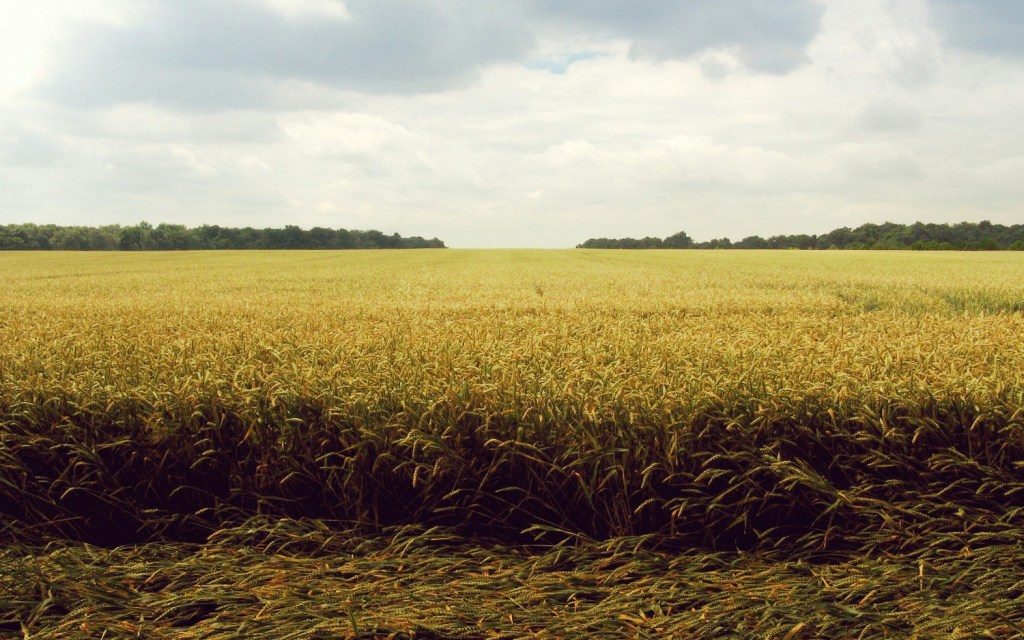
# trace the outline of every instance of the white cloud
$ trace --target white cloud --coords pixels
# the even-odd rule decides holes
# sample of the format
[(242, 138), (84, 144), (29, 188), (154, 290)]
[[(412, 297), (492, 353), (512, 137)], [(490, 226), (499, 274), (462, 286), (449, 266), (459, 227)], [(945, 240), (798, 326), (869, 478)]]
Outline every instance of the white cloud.
[(263, 0), (265, 4), (287, 18), (295, 20), (320, 19), (347, 21), (351, 20), (352, 16), (345, 3), (340, 0)]
[[(571, 246), (589, 236), (664, 235), (684, 229), (697, 238), (822, 231), (861, 222), (982, 219), (1024, 223), (1024, 185), (1021, 162), (1024, 61), (1017, 55), (973, 45), (946, 16), (953, 1), (881, 0), (812, 2), (772, 0), (795, 24), (757, 18), (767, 5), (750, 2), (653, 2), (644, 10), (618, 3), (493, 3), (499, 14), (469, 10), (478, 3), (423, 0), (405, 4), (329, 0), (236, 0), (219, 4), (100, 1), (75, 3), (53, 1), (2, 9), (0, 50), (0, 222), (160, 222), (358, 227), (445, 238), (452, 246)], [(972, 31), (999, 18), (978, 2), (966, 22)]]
[(911, 130), (921, 127), (923, 123), (923, 118), (920, 110), (910, 104), (887, 100), (869, 102), (861, 112), (859, 118), (859, 124), (864, 130), (882, 132), (891, 132)]

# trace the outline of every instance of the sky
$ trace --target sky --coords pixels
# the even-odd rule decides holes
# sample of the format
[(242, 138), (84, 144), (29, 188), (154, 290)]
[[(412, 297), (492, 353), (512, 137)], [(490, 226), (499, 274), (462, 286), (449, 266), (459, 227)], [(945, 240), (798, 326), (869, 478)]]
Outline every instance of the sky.
[(157, 0), (0, 0), (0, 223), (123, 224), (142, 221), (233, 226), (329, 226), (439, 237), (452, 247), (570, 247), (590, 237), (664, 236), (683, 230), (696, 239), (826, 231), (871, 222), (1024, 222), (1024, 3), (1013, 0)]

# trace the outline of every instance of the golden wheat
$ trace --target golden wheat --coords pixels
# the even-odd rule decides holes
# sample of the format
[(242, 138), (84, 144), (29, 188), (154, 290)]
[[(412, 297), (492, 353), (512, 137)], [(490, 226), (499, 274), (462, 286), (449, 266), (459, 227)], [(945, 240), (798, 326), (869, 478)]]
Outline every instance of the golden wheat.
[[(321, 520), (328, 529), (371, 536), (389, 526), (443, 527), (463, 539), (486, 539), (550, 555), (550, 545), (571, 543), (602, 557), (604, 545), (630, 540), (648, 553), (753, 551), (776, 563), (837, 562), (878, 577), (878, 593), (928, 581), (913, 570), (973, 554), (971, 582), (983, 593), (1000, 557), (1021, 557), (1024, 505), (1024, 256), (1010, 253), (792, 252), (632, 252), (574, 251), (214, 252), (147, 254), (1, 254), (0, 264), (0, 508), (4, 540), (33, 549), (49, 539), (79, 540), (107, 546), (142, 543), (199, 544), (260, 517)], [(1023, 618), (1002, 612), (1021, 589), (973, 615), (967, 600), (950, 603), (967, 637), (981, 628), (1008, 638)], [(616, 627), (625, 638), (640, 628), (711, 631), (658, 611), (625, 614)], [(799, 617), (766, 611), (761, 626), (746, 621), (749, 633), (834, 633), (836, 621), (801, 627)], [(923, 627), (926, 609), (901, 619), (893, 608), (860, 626), (875, 633)], [(7, 613), (21, 625), (47, 616), (21, 603)], [(955, 576), (938, 570), (932, 586), (955, 590)], [(50, 570), (81, 558), (39, 554)], [(725, 606), (717, 615), (734, 623), (745, 616)], [(558, 623), (581, 632), (585, 617)], [(457, 623), (433, 621), (455, 638)], [(18, 572), (12, 591), (30, 579)]]

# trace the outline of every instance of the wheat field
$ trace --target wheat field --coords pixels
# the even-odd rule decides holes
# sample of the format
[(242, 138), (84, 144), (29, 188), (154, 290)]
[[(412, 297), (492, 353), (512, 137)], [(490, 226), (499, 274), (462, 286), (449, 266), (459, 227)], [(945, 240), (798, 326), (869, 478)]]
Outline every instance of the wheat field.
[(0, 637), (59, 638), (397, 638), (598, 637), (605, 638), (1024, 637), (1024, 254), (991, 252), (398, 250), (0, 254)]

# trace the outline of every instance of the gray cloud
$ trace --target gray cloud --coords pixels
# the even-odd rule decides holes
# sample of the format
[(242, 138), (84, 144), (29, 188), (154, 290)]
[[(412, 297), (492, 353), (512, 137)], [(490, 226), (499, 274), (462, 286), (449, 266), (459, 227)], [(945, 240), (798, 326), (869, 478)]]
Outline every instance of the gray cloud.
[(66, 58), (45, 91), (67, 104), (97, 106), (126, 102), (149, 102), (204, 109), (288, 101), (274, 90), (281, 81), (296, 81), (336, 88), (370, 92), (419, 93), (461, 86), (472, 80), (482, 65), (522, 58), (531, 47), (533, 39), (513, 4), (501, 4), (486, 12), (469, 0), (400, 2), (351, 0), (345, 4), (349, 18), (283, 16), (267, 4), (238, 1), (175, 0), (152, 2), (143, 21), (122, 27), (105, 26), (82, 29), (65, 45)]
[(807, 61), (805, 48), (819, 32), (823, 7), (812, 0), (738, 0), (730, 2), (715, 0), (639, 0), (632, 2), (620, 2), (616, 0), (535, 0), (532, 7), (542, 15), (560, 20), (566, 27), (589, 29), (606, 36), (630, 39), (634, 56), (659, 60), (688, 58), (709, 48), (736, 47), (744, 65), (755, 71), (778, 74), (786, 73)]
[(4, 125), (5, 132), (0, 135), (0, 165), (16, 167), (48, 167), (64, 160), (64, 150), (59, 140), (50, 134), (15, 123)]
[(934, 22), (950, 45), (958, 48), (985, 54), (1012, 56), (1024, 56), (1024, 3), (1014, 0), (932, 0), (931, 8)]
[(921, 128), (923, 121), (922, 113), (912, 106), (891, 101), (871, 102), (864, 107), (859, 116), (859, 127), (865, 130), (879, 132), (892, 132), (914, 130)]
[[(739, 0), (732, 2), (650, 0), (626, 3), (600, 0), (574, 2), (498, 0), (482, 3), (471, 0), (350, 0), (344, 4), (346, 15), (284, 15), (269, 3), (255, 0), (152, 0), (145, 5), (141, 20), (119, 25), (92, 25), (74, 30), (59, 50), (54, 72), (41, 93), (71, 107), (96, 107), (138, 102), (195, 110), (244, 108), (335, 107), (339, 101), (337, 90), (377, 93), (412, 94), (439, 91), (471, 84), (482, 67), (495, 63), (528, 61), (539, 32), (578, 32), (590, 37), (630, 39), (635, 57), (659, 60), (688, 58), (708, 49), (730, 47), (749, 70), (782, 74), (806, 61), (805, 47), (818, 33), (822, 9), (813, 0)], [(550, 65), (553, 72), (562, 72), (574, 57)]]

